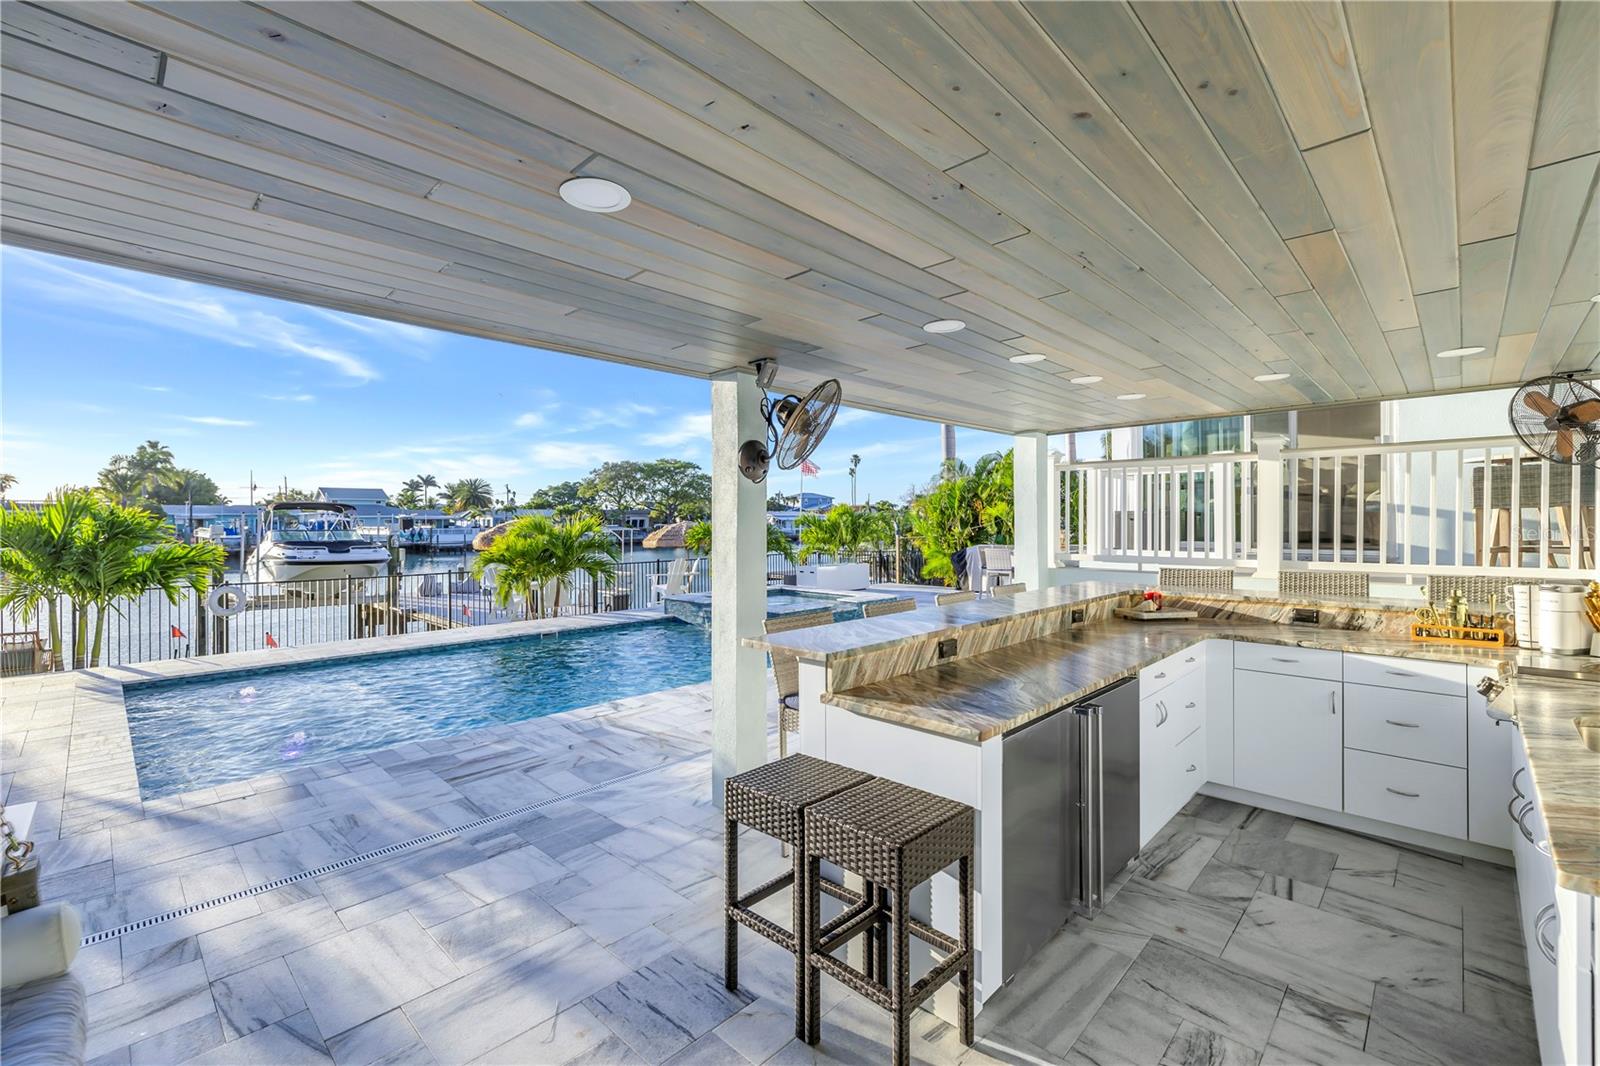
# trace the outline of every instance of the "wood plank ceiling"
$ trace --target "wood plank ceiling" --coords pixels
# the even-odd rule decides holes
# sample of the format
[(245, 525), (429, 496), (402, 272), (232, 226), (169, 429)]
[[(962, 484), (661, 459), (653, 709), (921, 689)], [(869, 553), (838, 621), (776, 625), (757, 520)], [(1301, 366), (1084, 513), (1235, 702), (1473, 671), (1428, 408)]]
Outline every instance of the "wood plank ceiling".
[[(775, 355), (792, 389), (838, 375), (852, 404), (1003, 431), (1078, 428), (1479, 387), (1594, 366), (1600, 339), (1600, 233), (1600, 4), (1577, 0), (1495, 3), (791, 3), (1, 4), (5, 242), (342, 309), (699, 375)], [(632, 191), (633, 205), (614, 215), (580, 213), (559, 200), (557, 186), (575, 174), (613, 179)], [(966, 331), (935, 337), (920, 327), (938, 318), (964, 319)], [(1437, 359), (1434, 353), (1470, 345), (1487, 350), (1475, 359)]]

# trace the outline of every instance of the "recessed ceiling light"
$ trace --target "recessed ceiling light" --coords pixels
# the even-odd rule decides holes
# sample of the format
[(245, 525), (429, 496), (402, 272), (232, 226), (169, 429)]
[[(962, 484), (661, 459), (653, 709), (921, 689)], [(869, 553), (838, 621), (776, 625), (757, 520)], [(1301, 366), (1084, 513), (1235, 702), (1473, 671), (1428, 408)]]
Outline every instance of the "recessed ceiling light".
[(945, 320), (937, 320), (926, 323), (922, 328), (926, 332), (934, 334), (944, 334), (957, 332), (966, 328), (966, 324), (963, 320), (947, 319)]
[(1029, 353), (1025, 354), (1020, 354), (1009, 357), (1010, 362), (1018, 364), (1028, 364), (1037, 363), (1045, 360), (1047, 356), (1041, 353)]
[(590, 212), (609, 213), (620, 211), (631, 204), (631, 194), (622, 186), (609, 180), (589, 177), (579, 177), (567, 180), (561, 184), (558, 191), (562, 199), (571, 206)]
[(1147, 397), (1145, 393), (1127, 393), (1116, 396), (1117, 400), (1130, 401), (1139, 400)]
[(1441, 358), (1461, 358), (1476, 355), (1485, 352), (1486, 348), (1482, 346), (1473, 346), (1447, 350), (1437, 353), (1436, 357)]
[(1087, 385), (1099, 383), (1103, 380), (1103, 377), (1098, 375), (1086, 375), (1075, 377), (1069, 379), (1071, 383), (1081, 385)]
[(1255, 382), (1274, 382), (1288, 379), (1291, 375), (1287, 373), (1265, 373), (1254, 377)]

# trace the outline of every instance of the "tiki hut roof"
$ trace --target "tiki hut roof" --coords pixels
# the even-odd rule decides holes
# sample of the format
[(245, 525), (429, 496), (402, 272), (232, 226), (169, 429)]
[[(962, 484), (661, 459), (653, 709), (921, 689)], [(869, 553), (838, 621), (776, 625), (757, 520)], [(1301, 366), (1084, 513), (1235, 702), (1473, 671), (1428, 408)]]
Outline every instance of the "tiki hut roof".
[(661, 548), (672, 549), (685, 548), (684, 534), (690, 524), (685, 521), (679, 521), (661, 527), (648, 534), (642, 542), (642, 546), (647, 549)]
[(472, 548), (476, 551), (483, 551), (489, 548), (497, 538), (501, 536), (507, 530), (514, 520), (499, 523), (476, 534), (472, 542)]

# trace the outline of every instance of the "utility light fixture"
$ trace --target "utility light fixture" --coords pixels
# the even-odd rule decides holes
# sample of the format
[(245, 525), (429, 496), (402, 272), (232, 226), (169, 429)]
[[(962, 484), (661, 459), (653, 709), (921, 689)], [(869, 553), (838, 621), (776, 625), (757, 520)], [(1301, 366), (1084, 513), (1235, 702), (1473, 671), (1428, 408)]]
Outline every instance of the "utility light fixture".
[(1436, 357), (1446, 359), (1461, 358), (1484, 353), (1487, 349), (1482, 346), (1472, 346), (1447, 350), (1437, 353)]
[(1039, 353), (1027, 353), (1010, 356), (1009, 361), (1016, 364), (1031, 364), (1043, 361), (1047, 358), (1045, 354)]
[(1103, 381), (1103, 377), (1098, 375), (1086, 375), (1075, 377), (1069, 379), (1070, 383), (1081, 385), (1089, 385), (1098, 383)]
[(1280, 381), (1288, 379), (1291, 375), (1287, 373), (1267, 373), (1254, 376), (1254, 381), (1263, 383)]
[(631, 194), (621, 185), (605, 179), (588, 177), (579, 177), (567, 180), (560, 185), (558, 193), (566, 203), (581, 210), (598, 213), (614, 213), (622, 210), (631, 204)]
[(1146, 398), (1147, 394), (1141, 393), (1127, 393), (1118, 395), (1116, 398), (1123, 401), (1133, 401)]
[(923, 325), (922, 329), (926, 332), (932, 334), (945, 334), (958, 332), (966, 328), (966, 324), (963, 320), (949, 319), (931, 321)]

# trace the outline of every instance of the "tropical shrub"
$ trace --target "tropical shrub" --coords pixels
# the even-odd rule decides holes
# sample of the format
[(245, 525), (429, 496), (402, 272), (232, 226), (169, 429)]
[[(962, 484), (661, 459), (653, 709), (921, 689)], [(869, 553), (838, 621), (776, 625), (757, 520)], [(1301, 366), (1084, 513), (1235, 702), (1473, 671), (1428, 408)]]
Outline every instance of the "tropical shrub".
[(612, 575), (620, 553), (617, 544), (593, 515), (558, 522), (539, 514), (516, 519), (474, 562), (474, 574), (481, 579), (488, 568), (495, 567), (495, 601), (502, 607), (508, 606), (516, 594), (539, 618), (560, 613), (563, 580), (570, 574), (581, 574), (600, 580)]
[(988, 543), (1011, 543), (1014, 538), (1014, 490), (1012, 452), (985, 455), (972, 469), (957, 466), (911, 502), (908, 512), (912, 538), (924, 555), (922, 575), (954, 584), (957, 578), (953, 557), (972, 545)]
[[(684, 532), (684, 546), (690, 553), (710, 557), (712, 545), (712, 529), (710, 521), (700, 521), (689, 525)], [(769, 555), (776, 554), (791, 562), (796, 558), (793, 544), (780, 530), (769, 524), (766, 528), (766, 551)]]
[(885, 541), (892, 539), (893, 533), (882, 513), (874, 509), (854, 507), (839, 503), (826, 512), (802, 514), (798, 520), (802, 557), (809, 559), (813, 555), (829, 555), (837, 559), (882, 546)]

